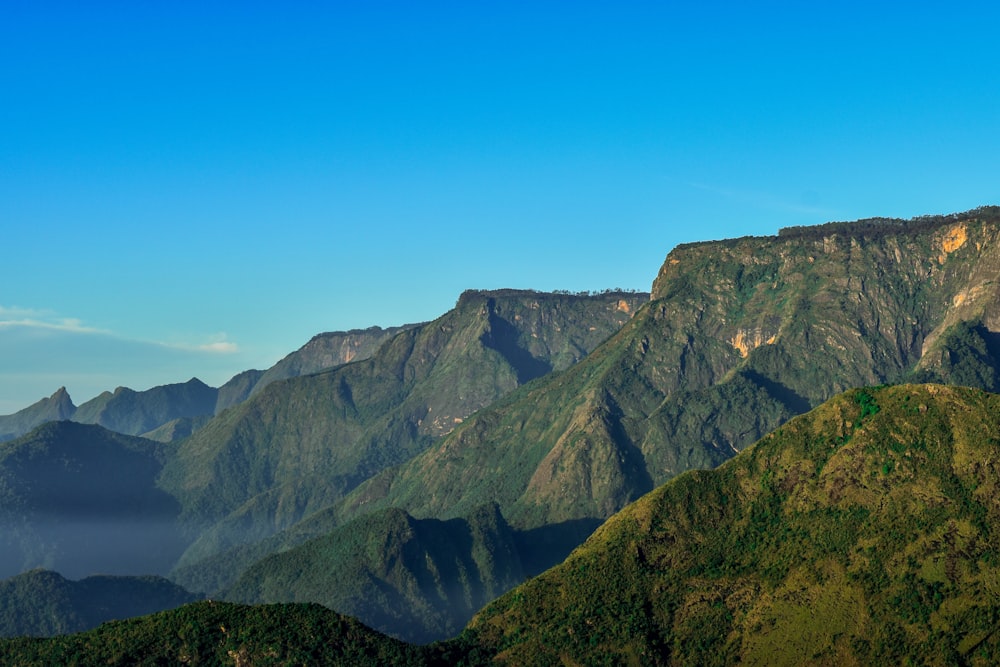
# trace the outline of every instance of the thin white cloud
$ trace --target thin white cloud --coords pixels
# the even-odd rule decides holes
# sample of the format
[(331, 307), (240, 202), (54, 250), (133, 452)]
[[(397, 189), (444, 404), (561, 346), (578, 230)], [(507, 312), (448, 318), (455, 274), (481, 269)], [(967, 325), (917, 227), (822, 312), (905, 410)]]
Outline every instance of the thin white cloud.
[(240, 352), (239, 346), (234, 342), (227, 340), (228, 336), (224, 333), (219, 333), (212, 336), (208, 342), (199, 344), (179, 343), (162, 343), (160, 344), (173, 349), (196, 352), (203, 352), (213, 354), (232, 354)]
[(218, 342), (210, 343), (198, 346), (198, 349), (206, 352), (228, 354), (239, 352), (239, 346), (233, 342), (225, 341)]
[(8, 307), (0, 305), (0, 330), (18, 328), (81, 334), (98, 334), (112, 337), (124, 342), (153, 345), (191, 352), (204, 352), (214, 354), (232, 354), (241, 351), (237, 344), (228, 340), (225, 332), (212, 335), (206, 343), (167, 343), (119, 336), (110, 330), (85, 325), (81, 318), (59, 317), (53, 312), (16, 306)]
[(75, 318), (66, 318), (56, 317), (52, 312), (25, 308), (0, 306), (0, 328), (9, 328), (18, 327), (80, 333), (89, 333), (110, 334), (110, 331), (84, 325), (81, 319)]

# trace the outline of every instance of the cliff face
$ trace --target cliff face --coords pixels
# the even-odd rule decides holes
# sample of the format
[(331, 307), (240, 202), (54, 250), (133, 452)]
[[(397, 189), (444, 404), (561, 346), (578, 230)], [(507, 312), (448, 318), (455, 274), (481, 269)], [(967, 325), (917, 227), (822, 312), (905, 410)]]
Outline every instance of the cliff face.
[(866, 221), (790, 230), (778, 236), (684, 245), (669, 254), (652, 288), (652, 299), (619, 333), (566, 373), (548, 378), (475, 415), (447, 439), (413, 461), (361, 486), (342, 507), (344, 517), (385, 505), (400, 506), (419, 515), (452, 516), (494, 499), (514, 526), (527, 528), (589, 518), (603, 519), (643, 493), (687, 469), (714, 467), (791, 417), (848, 388), (917, 378), (947, 381), (971, 377), (971, 384), (987, 385), (994, 367), (993, 335), (1000, 325), (997, 274), (1000, 268), (1000, 209), (981, 209), (967, 214), (910, 221)]

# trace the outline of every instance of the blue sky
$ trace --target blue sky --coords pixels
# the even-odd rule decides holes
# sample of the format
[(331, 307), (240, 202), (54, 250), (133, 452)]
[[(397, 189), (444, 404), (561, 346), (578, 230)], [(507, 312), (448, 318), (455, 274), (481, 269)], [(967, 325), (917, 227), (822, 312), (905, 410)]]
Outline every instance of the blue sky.
[(0, 322), (0, 414), (13, 412), (65, 385), (78, 404), (118, 384), (140, 389), (197, 376), (215, 386), (247, 367), (265, 368), (321, 331), (430, 320), (450, 308), (464, 288), (648, 289), (667, 251), (680, 242), (774, 233), (782, 226), (879, 216), (908, 217), (1000, 204), (1000, 56), (994, 40), (1000, 12), (986, 3), (578, 2), (26, 2), (10, 0), (0, 8)]

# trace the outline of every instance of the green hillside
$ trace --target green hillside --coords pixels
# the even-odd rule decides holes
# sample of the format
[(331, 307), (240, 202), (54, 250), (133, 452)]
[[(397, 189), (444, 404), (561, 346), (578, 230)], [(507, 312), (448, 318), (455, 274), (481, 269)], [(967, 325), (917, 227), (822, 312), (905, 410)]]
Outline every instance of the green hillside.
[[(975, 389), (934, 385), (903, 385), (852, 390), (793, 420), (715, 470), (688, 472), (652, 491), (611, 518), (561, 564), (510, 591), (481, 611), (457, 638), (424, 647), (405, 645), (316, 605), (247, 606), (205, 602), (128, 621), (109, 623), (87, 633), (42, 640), (17, 639), (0, 642), (4, 664), (185, 664), (646, 665), (870, 665), (874, 664), (989, 665), (1000, 661), (1000, 538), (1000, 396)], [(311, 567), (296, 572), (294, 562), (332, 553), (353, 539), (378, 551), (387, 566), (407, 548), (407, 539), (394, 542), (397, 551), (379, 549), (371, 535), (423, 530), (419, 523), (397, 511), (379, 515), (387, 530), (365, 531), (359, 523), (342, 533), (340, 546), (318, 540), (289, 560), (264, 586), (294, 585)], [(341, 568), (341, 587), (357, 586)]]
[(906, 385), (881, 389), (852, 391), (785, 425), (739, 457), (713, 471), (687, 473), (646, 496), (611, 519), (561, 565), (503, 596), (477, 616), (462, 640), (511, 664), (982, 664), (995, 664), (1000, 657), (1000, 539), (1000, 396), (966, 388)]
[(248, 606), (208, 601), (187, 605), (178, 609), (129, 620), (110, 622), (88, 632), (49, 639), (22, 639), (0, 640), (0, 664), (22, 667), (27, 665), (50, 666), (127, 665), (131, 666), (176, 665), (208, 666), (225, 665), (318, 665), (344, 667), (426, 665), (424, 651), (378, 634), (355, 621), (316, 605), (284, 605)]
[(85, 631), (107, 621), (149, 614), (195, 601), (198, 597), (160, 577), (91, 576), (79, 581), (68, 580), (55, 572), (44, 570), (33, 570), (0, 582), (0, 636), (47, 636)]
[(455, 636), (473, 614), (487, 603), (525, 579), (514, 534), (495, 507), (484, 507), (467, 518), (447, 521), (414, 519), (400, 510), (388, 510), (348, 523), (324, 536), (270, 556), (246, 569), (235, 584), (219, 595), (228, 601), (251, 603), (315, 602), (352, 616), (376, 630), (417, 644)]

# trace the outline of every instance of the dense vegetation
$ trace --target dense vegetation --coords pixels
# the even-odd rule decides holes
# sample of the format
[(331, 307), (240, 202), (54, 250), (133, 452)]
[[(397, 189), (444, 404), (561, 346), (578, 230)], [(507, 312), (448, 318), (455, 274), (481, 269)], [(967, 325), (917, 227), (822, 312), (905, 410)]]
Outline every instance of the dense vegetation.
[(375, 633), (354, 620), (316, 605), (282, 605), (248, 606), (208, 601), (187, 605), (175, 610), (129, 620), (108, 623), (88, 632), (49, 639), (16, 639), (0, 642), (0, 665), (59, 665), (67, 667), (97, 665), (143, 666), (190, 665), (323, 665), (351, 667), (428, 664), (423, 651)]
[(806, 664), (995, 664), (1000, 657), (1000, 594), (994, 585), (1000, 575), (997, 528), (1000, 524), (1000, 396), (970, 389), (910, 385), (888, 388), (852, 391), (793, 421), (718, 470), (689, 473), (656, 490), (609, 521), (563, 564), (509, 593), (478, 615), (462, 640), (514, 664)]
[(53, 571), (33, 570), (0, 582), (0, 636), (46, 636), (78, 632), (91, 629), (106, 621), (149, 614), (198, 600), (197, 596), (160, 577), (91, 576), (79, 581), (68, 580)]
[(295, 548), (268, 556), (243, 572), (238, 581), (220, 595), (229, 601), (252, 603), (315, 602), (350, 615), (377, 630), (416, 644), (455, 636), (477, 610), (525, 579), (514, 534), (494, 506), (480, 508), (467, 518), (442, 521), (431, 519), (416, 520), (400, 510), (391, 509), (358, 519)]
[[(316, 605), (245, 606), (206, 602), (129, 621), (106, 624), (91, 632), (45, 640), (6, 640), (0, 648), (8, 664), (413, 664), (418, 665), (549, 664), (838, 664), (995, 664), (1000, 657), (1000, 553), (997, 549), (1000, 516), (1000, 396), (974, 389), (923, 384), (853, 390), (790, 422), (715, 471), (692, 471), (663, 485), (613, 517), (563, 563), (490, 603), (456, 639), (423, 647), (407, 646)], [(296, 558), (311, 558), (330, 546), (316, 543)], [(388, 512), (383, 519), (398, 527), (413, 520)]]

